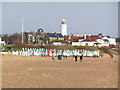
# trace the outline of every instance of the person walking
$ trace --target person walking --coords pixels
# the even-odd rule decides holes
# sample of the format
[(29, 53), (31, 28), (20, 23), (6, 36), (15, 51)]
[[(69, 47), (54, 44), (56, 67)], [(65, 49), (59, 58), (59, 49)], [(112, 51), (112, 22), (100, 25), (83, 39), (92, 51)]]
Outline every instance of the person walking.
[(58, 60), (61, 60), (62, 59), (62, 55), (58, 55)]
[(75, 57), (75, 63), (77, 60), (77, 54)]
[(83, 59), (83, 55), (80, 55), (80, 61), (81, 63)]
[(75, 62), (77, 61), (78, 55), (77, 57), (77, 52), (75, 50), (74, 54)]
[(111, 58), (113, 58), (113, 55), (111, 55)]
[(55, 50), (53, 48), (52, 50), (52, 60), (54, 60), (54, 54)]
[(52, 60), (54, 60), (54, 55), (52, 55)]

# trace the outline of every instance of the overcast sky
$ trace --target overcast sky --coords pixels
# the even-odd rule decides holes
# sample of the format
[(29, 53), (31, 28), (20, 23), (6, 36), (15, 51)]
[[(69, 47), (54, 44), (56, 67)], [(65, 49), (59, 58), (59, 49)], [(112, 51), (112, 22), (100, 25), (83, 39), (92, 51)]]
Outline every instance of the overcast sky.
[(88, 33), (95, 34), (102, 33), (105, 35), (109, 35), (113, 37), (117, 37), (118, 35), (118, 3), (116, 2), (83, 2), (75, 3), (71, 2), (63, 3), (52, 3), (54, 2), (49, 3), (35, 2), (37, 3), (29, 2), (20, 2), (14, 3), (10, 2), (12, 3), (2, 3), (2, 33), (12, 33), (21, 32), (21, 18), (23, 15), (24, 19), (24, 31), (28, 32), (31, 31), (37, 31), (38, 28), (43, 28), (45, 32), (60, 32), (60, 27), (61, 21), (63, 18), (65, 19), (68, 26), (68, 34), (72, 33), (74, 34), (78, 33), (81, 34)]

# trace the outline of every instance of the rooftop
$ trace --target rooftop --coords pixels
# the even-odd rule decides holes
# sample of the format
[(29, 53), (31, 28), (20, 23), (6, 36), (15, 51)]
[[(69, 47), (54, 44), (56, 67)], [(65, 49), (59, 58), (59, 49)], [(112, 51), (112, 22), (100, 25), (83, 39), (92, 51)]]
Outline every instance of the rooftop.
[(48, 37), (58, 37), (63, 38), (63, 35), (60, 33), (47, 33)]

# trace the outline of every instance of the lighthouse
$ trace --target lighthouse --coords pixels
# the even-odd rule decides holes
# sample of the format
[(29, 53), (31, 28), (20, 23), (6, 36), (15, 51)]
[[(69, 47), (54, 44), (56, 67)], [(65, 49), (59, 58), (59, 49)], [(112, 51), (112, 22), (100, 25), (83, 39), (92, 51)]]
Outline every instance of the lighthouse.
[(67, 25), (65, 19), (62, 19), (60, 27), (60, 31), (63, 36), (67, 35)]

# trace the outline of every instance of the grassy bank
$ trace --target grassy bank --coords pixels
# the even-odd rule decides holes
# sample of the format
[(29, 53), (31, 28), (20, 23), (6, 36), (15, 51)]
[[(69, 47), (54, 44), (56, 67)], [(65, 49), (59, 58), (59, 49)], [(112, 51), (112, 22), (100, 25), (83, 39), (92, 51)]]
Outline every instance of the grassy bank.
[(64, 45), (56, 45), (58, 46), (54, 45), (30, 45), (26, 44), (22, 43), (24, 44), (19, 43), (21, 44), (8, 45), (2, 46), (6, 49), (4, 50), (11, 50), (12, 48), (16, 49), (25, 48), (42, 48), (55, 49), (79, 49), (92, 50), (99, 50), (99, 48), (98, 47), (88, 46), (78, 46)]
[[(112, 53), (112, 49), (108, 47), (101, 47), (101, 48), (93, 46), (78, 46), (64, 45), (56, 45), (58, 46), (54, 45), (31, 45), (23, 43), (17, 43), (13, 45), (7, 45), (3, 46), (4, 48), (4, 50), (8, 51), (12, 49), (12, 48), (16, 49), (27, 48), (41, 48), (54, 49), (71, 49), (69, 50), (75, 49), (79, 49), (92, 50), (100, 50), (100, 54), (103, 55), (105, 53), (109, 54), (110, 56), (114, 53)], [(115, 50), (114, 49), (114, 51), (115, 51)]]

